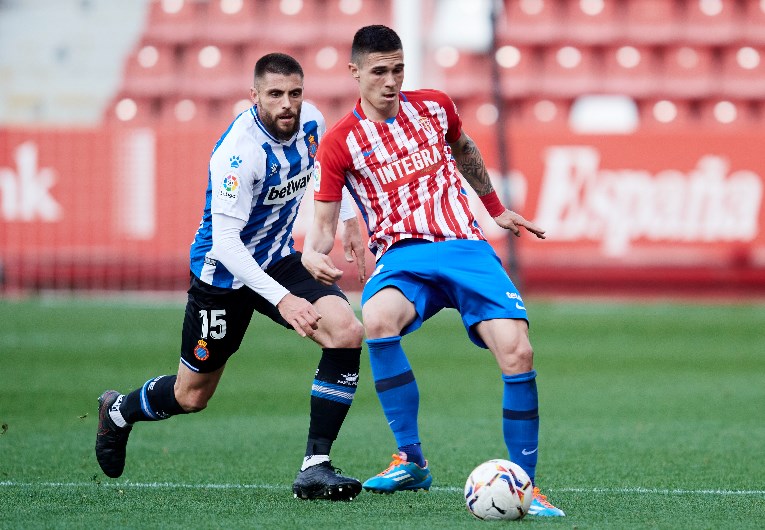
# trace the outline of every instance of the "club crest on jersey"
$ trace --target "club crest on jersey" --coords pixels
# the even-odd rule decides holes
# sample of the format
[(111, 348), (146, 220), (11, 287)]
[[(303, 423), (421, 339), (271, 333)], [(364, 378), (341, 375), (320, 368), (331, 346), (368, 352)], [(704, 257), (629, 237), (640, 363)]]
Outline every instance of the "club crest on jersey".
[(199, 340), (197, 345), (194, 349), (194, 354), (197, 359), (201, 361), (206, 361), (209, 357), (209, 351), (206, 346), (207, 346), (207, 342), (203, 340)]
[(420, 116), (418, 119), (419, 122), (422, 127), (426, 132), (430, 133), (432, 132), (432, 128), (431, 123), (429, 118), (424, 116)]
[(311, 158), (314, 158), (318, 149), (318, 145), (316, 141), (315, 136), (312, 134), (308, 136), (308, 143), (309, 141), (308, 149), (308, 153)]
[(277, 185), (270, 187), (266, 193), (266, 197), (263, 203), (267, 205), (279, 204), (283, 204), (295, 198), (302, 196), (310, 181), (313, 167), (303, 171), (297, 175)]
[(238, 197), (240, 186), (240, 181), (239, 176), (233, 173), (228, 173), (223, 179), (220, 187), (217, 192), (218, 198), (225, 201), (234, 202)]

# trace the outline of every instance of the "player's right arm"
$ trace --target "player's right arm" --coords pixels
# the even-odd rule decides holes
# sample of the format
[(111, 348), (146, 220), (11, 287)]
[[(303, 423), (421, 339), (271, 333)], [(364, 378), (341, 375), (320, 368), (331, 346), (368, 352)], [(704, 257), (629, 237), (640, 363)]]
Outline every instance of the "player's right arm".
[(314, 204), (314, 220), (306, 236), (302, 257), (302, 263), (312, 276), (318, 281), (329, 286), (339, 280), (343, 273), (334, 264), (329, 255), (334, 245), (335, 237), (340, 209), (340, 201), (329, 202), (316, 200)]

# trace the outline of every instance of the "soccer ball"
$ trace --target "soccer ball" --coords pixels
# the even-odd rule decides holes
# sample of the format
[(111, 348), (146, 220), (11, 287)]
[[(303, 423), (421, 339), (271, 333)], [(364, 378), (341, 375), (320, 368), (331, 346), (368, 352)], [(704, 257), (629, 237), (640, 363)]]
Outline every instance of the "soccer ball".
[(508, 460), (498, 459), (493, 459), (479, 465), (471, 472), (466, 482), (464, 491), (467, 508), (476, 518), (483, 520), (515, 520), (523, 518), (529, 510), (533, 495), (533, 485), (527, 473), (518, 465)]

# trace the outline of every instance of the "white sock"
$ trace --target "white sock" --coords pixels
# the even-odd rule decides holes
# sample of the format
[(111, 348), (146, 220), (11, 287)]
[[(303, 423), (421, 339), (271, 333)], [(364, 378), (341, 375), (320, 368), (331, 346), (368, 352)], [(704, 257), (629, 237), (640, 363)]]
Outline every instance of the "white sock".
[(312, 455), (310, 456), (306, 456), (300, 470), (303, 471), (308, 468), (321, 463), (330, 461), (329, 456), (327, 455)]

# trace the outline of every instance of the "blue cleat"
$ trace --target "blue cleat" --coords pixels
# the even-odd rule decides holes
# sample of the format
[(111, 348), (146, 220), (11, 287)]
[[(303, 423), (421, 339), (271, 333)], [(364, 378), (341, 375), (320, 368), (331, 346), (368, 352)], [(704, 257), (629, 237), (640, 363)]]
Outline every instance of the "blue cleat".
[(561, 517), (566, 516), (564, 512), (550, 503), (545, 495), (541, 494), (539, 488), (535, 486), (533, 490), (533, 498), (527, 515), (555, 517)]
[(407, 457), (405, 453), (393, 454), (393, 460), (387, 469), (374, 477), (369, 479), (363, 483), (363, 488), (374, 493), (382, 493), (391, 494), (397, 491), (410, 490), (410, 491), (425, 490), (429, 490), (432, 482), (432, 477), (427, 462), (423, 469), (416, 464), (407, 462)]

